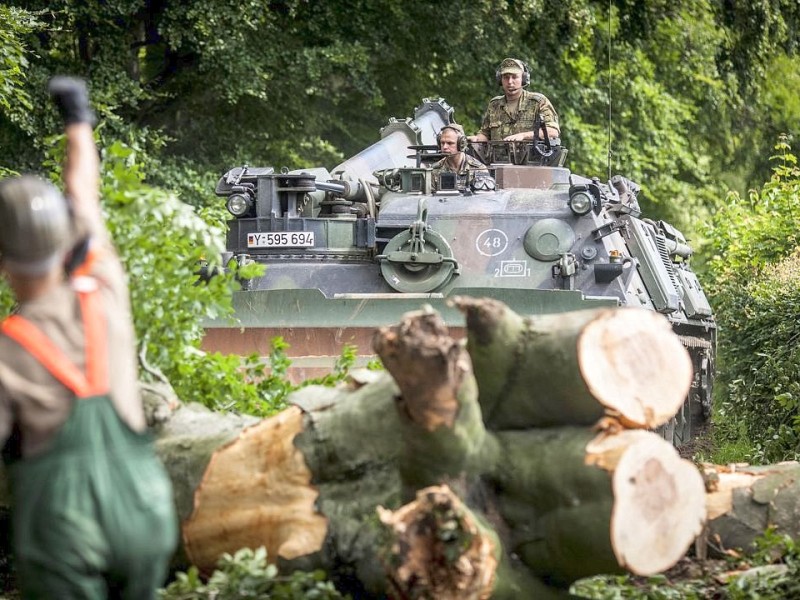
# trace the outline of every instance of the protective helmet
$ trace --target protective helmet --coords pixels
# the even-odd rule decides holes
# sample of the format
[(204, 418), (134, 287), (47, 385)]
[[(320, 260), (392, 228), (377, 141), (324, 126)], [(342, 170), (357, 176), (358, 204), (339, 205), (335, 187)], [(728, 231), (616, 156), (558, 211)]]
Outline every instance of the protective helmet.
[(35, 276), (45, 274), (62, 259), (70, 237), (70, 217), (67, 203), (59, 190), (49, 183), (35, 176), (21, 176), (0, 181), (0, 256), (6, 269), (19, 274)]

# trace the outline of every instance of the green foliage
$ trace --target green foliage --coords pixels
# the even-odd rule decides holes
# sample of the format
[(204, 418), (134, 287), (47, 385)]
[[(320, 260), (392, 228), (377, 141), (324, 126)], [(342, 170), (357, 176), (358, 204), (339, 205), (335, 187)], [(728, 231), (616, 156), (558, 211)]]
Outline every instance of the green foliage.
[(4, 278), (0, 278), (0, 319), (4, 318), (10, 314), (15, 305), (15, 302), (11, 291), (7, 283)]
[(771, 527), (756, 541), (757, 551), (751, 561), (754, 566), (760, 567), (753, 576), (734, 578), (727, 586), (728, 597), (732, 600), (779, 600), (800, 597), (800, 545), (788, 535), (776, 533)]
[(713, 581), (696, 580), (678, 581), (671, 581), (661, 574), (641, 580), (627, 576), (599, 576), (578, 581), (571, 587), (570, 592), (577, 597), (589, 600), (698, 600), (715, 597), (713, 593), (717, 587)]
[(145, 3), (132, 0), (37, 0), (9, 3), (0, 20), (0, 104), (6, 91), (29, 101), (27, 107), (15, 101), (9, 123), (0, 119), (0, 146), (11, 150), (0, 159), (15, 169), (36, 167), (46, 147), (37, 132), (54, 130), (56, 120), (43, 92), (45, 79), (57, 71), (89, 76), (93, 102), (106, 124), (108, 136), (142, 148), (153, 163), (141, 160), (148, 182), (177, 192), (182, 200), (199, 207), (210, 202), (214, 178), (232, 166), (242, 164), (299, 167), (322, 165), (330, 167), (377, 139), (377, 132), (390, 116), (407, 117), (423, 97), (445, 97), (456, 109), (456, 118), (474, 131), (489, 98), (499, 91), (492, 75), (502, 56), (519, 56), (532, 66), (532, 88), (548, 94), (561, 114), (572, 167), (588, 175), (604, 176), (610, 149), (612, 168), (645, 186), (645, 204), (657, 216), (691, 227), (714, 196), (720, 196), (719, 181), (747, 182), (776, 131), (791, 131), (798, 118), (796, 102), (791, 101), (797, 61), (792, 24), (798, 20), (798, 7), (789, 0), (776, 0), (754, 7), (742, 0), (728, 2), (723, 9), (706, 0), (679, 3), (581, 0), (554, 3), (475, 0), (466, 11), (460, 4), (369, 0), (314, 2), (295, 0), (265, 5), (256, 1), (204, 0), (176, 3)]
[(184, 395), (178, 395), (185, 400), (196, 400), (215, 410), (232, 411), (262, 417), (267, 417), (286, 408), (288, 395), (299, 388), (311, 385), (321, 385), (332, 386), (344, 380), (356, 362), (356, 347), (345, 344), (330, 373), (320, 378), (310, 378), (296, 384), (292, 383), (287, 374), (293, 363), (286, 353), (290, 346), (280, 337), (271, 339), (271, 350), (266, 362), (257, 354), (244, 357), (216, 353), (192, 352), (188, 358), (177, 366), (173, 376), (177, 382), (172, 384), (178, 389), (185, 389)]
[(718, 402), (713, 415), (713, 427), (711, 431), (711, 447), (708, 454), (701, 452), (693, 458), (699, 462), (707, 462), (715, 464), (748, 463), (756, 462), (753, 451), (754, 446), (747, 434), (746, 422), (737, 416), (735, 412), (731, 413), (730, 402)]
[[(720, 192), (712, 174), (712, 150), (705, 141), (719, 130), (718, 111), (726, 105), (725, 82), (720, 80), (714, 58), (714, 48), (721, 42), (721, 33), (713, 24), (714, 15), (704, 2), (683, 3), (667, 18), (660, 14), (660, 3), (644, 3), (616, 8), (608, 15), (609, 5), (589, 3), (583, 16), (589, 26), (564, 48), (560, 68), (564, 73), (558, 93), (565, 97), (555, 103), (563, 117), (565, 142), (570, 149), (571, 166), (576, 171), (600, 176), (609, 173), (621, 173), (643, 186), (642, 205), (652, 217), (666, 219), (691, 232), (704, 216), (703, 208)], [(713, 113), (706, 108), (713, 103)]]
[(21, 9), (0, 5), (0, 108), (10, 116), (12, 120), (19, 122), (23, 113), (22, 109), (29, 111), (32, 107), (30, 99), (22, 86), (25, 77), (24, 73), (29, 64), (25, 52), (23, 38), (32, 32), (35, 28), (36, 22), (33, 16)]
[(192, 566), (188, 572), (177, 573), (175, 580), (159, 593), (162, 600), (335, 600), (344, 598), (331, 583), (325, 580), (325, 573), (321, 571), (306, 572), (296, 571), (289, 575), (280, 575), (276, 566), (267, 564), (267, 552), (262, 547), (254, 551), (250, 549), (241, 549), (232, 556), (226, 553), (220, 559), (216, 569), (207, 582), (203, 582), (196, 568)]
[(797, 318), (797, 307), (800, 300), (800, 256), (798, 234), (800, 230), (800, 172), (785, 140), (777, 145), (778, 152), (773, 178), (759, 190), (753, 190), (746, 201), (732, 193), (715, 214), (709, 235), (712, 258), (709, 262), (711, 283), (708, 289), (716, 307), (720, 329), (720, 352), (728, 394), (718, 410), (732, 425), (729, 431), (742, 430), (753, 445), (750, 460), (755, 462), (774, 461), (796, 456), (800, 438), (800, 355), (797, 342), (800, 338), (800, 323)]
[[(256, 355), (243, 358), (199, 351), (203, 333), (202, 320), (231, 317), (231, 292), (239, 286), (234, 276), (249, 277), (259, 275), (263, 267), (253, 264), (233, 274), (220, 274), (200, 285), (196, 271), (203, 260), (215, 268), (222, 248), (223, 230), (219, 223), (220, 212), (208, 209), (197, 213), (164, 190), (144, 186), (134, 150), (116, 143), (105, 151), (103, 195), (108, 209), (108, 225), (129, 274), (134, 322), (140, 345), (140, 355), (150, 368), (161, 372), (169, 379), (180, 399), (198, 401), (216, 410), (233, 410), (258, 416), (268, 416), (286, 407), (286, 395), (295, 389), (286, 376), (291, 363), (286, 354), (287, 344), (280, 338), (273, 339), (268, 369)], [(317, 383), (332, 385), (343, 378), (355, 361), (355, 349), (346, 345), (332, 373), (325, 378), (306, 381), (303, 385)]]
[(190, 208), (165, 191), (143, 185), (143, 177), (132, 149), (117, 142), (104, 150), (102, 193), (108, 226), (128, 273), (134, 322), (142, 349), (140, 353), (150, 365), (162, 371), (169, 377), (199, 345), (202, 336), (201, 319), (223, 317), (231, 313), (230, 290), (236, 285), (232, 277), (224, 275), (212, 278), (206, 285), (198, 285), (197, 269), (202, 259), (214, 261), (222, 249), (223, 230), (203, 220)]

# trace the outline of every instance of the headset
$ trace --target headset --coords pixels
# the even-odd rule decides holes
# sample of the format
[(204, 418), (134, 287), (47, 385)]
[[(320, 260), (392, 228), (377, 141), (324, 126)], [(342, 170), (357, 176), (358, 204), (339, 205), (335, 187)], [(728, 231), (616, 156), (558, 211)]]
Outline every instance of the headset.
[(495, 75), (497, 85), (502, 85), (502, 79), (501, 70), (503, 62), (507, 60), (511, 60), (518, 64), (522, 70), (522, 76), (521, 83), (522, 87), (526, 87), (530, 82), (530, 70), (528, 65), (524, 62), (518, 59), (513, 58), (509, 59), (504, 59), (497, 68)]
[(459, 153), (467, 150), (468, 141), (462, 129), (459, 125), (453, 123), (453, 124), (444, 125), (436, 136), (436, 142), (439, 149), (441, 145), (441, 136), (443, 131), (447, 129), (455, 131), (458, 135), (456, 146)]

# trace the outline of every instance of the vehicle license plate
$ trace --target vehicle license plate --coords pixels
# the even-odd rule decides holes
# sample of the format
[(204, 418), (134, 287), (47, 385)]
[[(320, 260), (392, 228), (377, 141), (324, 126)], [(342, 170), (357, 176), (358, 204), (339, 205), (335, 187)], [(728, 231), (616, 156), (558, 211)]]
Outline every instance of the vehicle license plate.
[(315, 243), (314, 232), (306, 231), (299, 231), (295, 232), (279, 232), (247, 233), (247, 248), (253, 248), (297, 247), (313, 247)]

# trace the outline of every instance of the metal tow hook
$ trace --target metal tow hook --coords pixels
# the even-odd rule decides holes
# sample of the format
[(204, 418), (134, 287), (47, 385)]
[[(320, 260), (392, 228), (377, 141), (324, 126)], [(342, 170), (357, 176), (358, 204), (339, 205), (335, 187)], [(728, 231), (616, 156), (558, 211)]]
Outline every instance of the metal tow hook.
[(577, 268), (577, 263), (575, 255), (571, 253), (562, 253), (557, 264), (553, 266), (553, 277), (561, 277), (561, 289), (568, 290), (574, 289), (575, 282), (574, 281)]

